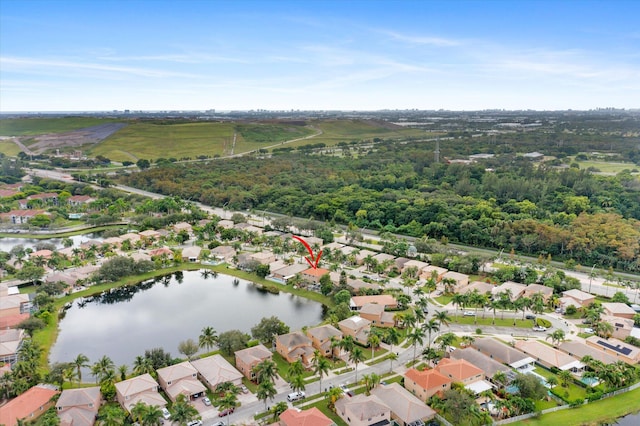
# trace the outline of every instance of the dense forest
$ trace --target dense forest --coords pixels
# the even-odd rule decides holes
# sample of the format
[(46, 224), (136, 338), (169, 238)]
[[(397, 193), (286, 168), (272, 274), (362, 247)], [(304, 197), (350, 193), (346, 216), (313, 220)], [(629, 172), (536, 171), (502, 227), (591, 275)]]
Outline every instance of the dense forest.
[(426, 236), (442, 240), (538, 255), (551, 255), (560, 259), (573, 259), (576, 263), (634, 271), (640, 271), (640, 193), (637, 179), (627, 170), (612, 176), (601, 176), (573, 165), (569, 167), (554, 167), (545, 163), (534, 163), (514, 154), (504, 154), (481, 163), (461, 164), (434, 163), (433, 146), (417, 143), (381, 142), (372, 149), (330, 155), (326, 152), (312, 154), (297, 152), (262, 158), (245, 157), (210, 162), (201, 167), (172, 164), (121, 177), (122, 183), (152, 191), (200, 201), (206, 204), (240, 210), (261, 210), (355, 226), (372, 230), (382, 230), (418, 237)]

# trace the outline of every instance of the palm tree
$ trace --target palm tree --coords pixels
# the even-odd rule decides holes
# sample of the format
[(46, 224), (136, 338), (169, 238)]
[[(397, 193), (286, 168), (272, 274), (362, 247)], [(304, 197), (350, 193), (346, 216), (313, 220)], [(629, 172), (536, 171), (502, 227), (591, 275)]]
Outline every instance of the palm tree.
[(256, 395), (258, 399), (263, 401), (265, 405), (265, 412), (267, 409), (267, 399), (273, 399), (277, 395), (277, 391), (273, 382), (266, 380), (259, 383)]
[(317, 354), (317, 356), (314, 356), (313, 365), (313, 373), (319, 375), (319, 379), (320, 391), (318, 392), (322, 392), (322, 379), (324, 375), (328, 374), (330, 369), (330, 365), (329, 361), (325, 358)]
[(551, 339), (553, 346), (557, 346), (557, 345), (565, 340), (565, 334), (563, 330), (559, 329), (558, 329), (548, 334), (545, 340)]
[(363, 361), (364, 361), (364, 354), (361, 348), (359, 347), (355, 347), (351, 352), (349, 358), (350, 361), (354, 362), (355, 366), (355, 381), (357, 384), (358, 380), (358, 364)]
[(390, 345), (390, 352), (393, 353), (393, 346), (399, 344), (400, 342), (401, 335), (399, 331), (394, 327), (391, 327), (386, 330), (384, 338), (386, 342)]
[(137, 356), (134, 361), (133, 373), (137, 375), (141, 375), (146, 373), (151, 374), (154, 370), (153, 365), (150, 358), (141, 356)]
[(328, 407), (330, 409), (335, 412), (335, 402), (342, 397), (344, 393), (342, 388), (340, 387), (334, 387), (329, 390), (328, 395), (329, 400)]
[(101, 426), (120, 426), (124, 424), (126, 416), (126, 414), (119, 406), (113, 405), (106, 405), (101, 412), (101, 414), (98, 420), (98, 424)]
[(172, 406), (173, 413), (172, 414), (172, 421), (181, 424), (185, 424), (188, 422), (201, 418), (199, 414), (197, 409), (188, 401), (184, 394), (179, 394)]
[(604, 321), (600, 321), (595, 324), (595, 331), (598, 336), (601, 337), (608, 339), (613, 334), (614, 330), (614, 329), (613, 325), (608, 322)]
[(492, 376), (491, 380), (502, 388), (506, 385), (508, 379), (504, 371), (499, 370)]
[(259, 384), (265, 381), (275, 382), (275, 378), (277, 377), (277, 366), (273, 360), (266, 359), (254, 366), (253, 371), (256, 377), (256, 382)]
[(299, 375), (292, 376), (290, 379), (290, 385), (292, 390), (296, 392), (304, 391), (306, 389), (306, 385), (303, 374), (297, 374)]
[(493, 313), (492, 320), (492, 324), (495, 325), (496, 314), (496, 310), (500, 308), (501, 308), (502, 304), (500, 300), (490, 300), (488, 305), (490, 309), (491, 309)]
[(455, 315), (457, 319), (458, 313), (458, 309), (462, 307), (463, 309), (467, 302), (467, 296), (463, 294), (459, 293), (457, 293), (451, 298), (451, 303), (453, 303), (456, 308)]
[(440, 347), (441, 349), (446, 351), (447, 347), (451, 345), (456, 340), (456, 336), (454, 333), (448, 332), (438, 337), (437, 341), (439, 341)]
[(305, 368), (300, 359), (299, 359), (292, 363), (291, 362), (288, 372), (288, 376), (291, 380), (291, 378), (304, 374)]
[(288, 409), (288, 405), (286, 401), (282, 401), (273, 405), (270, 410), (273, 416), (272, 419), (273, 422), (277, 422), (278, 418), (278, 416)]
[(570, 371), (566, 370), (562, 371), (561, 371), (557, 374), (558, 378), (562, 384), (562, 387), (568, 387), (569, 382), (572, 380), (572, 376)]
[(436, 311), (434, 315), (434, 318), (439, 321), (441, 325), (446, 325), (448, 328), (450, 325), (451, 318), (448, 315), (446, 311)]
[[(233, 410), (239, 405), (236, 393), (230, 392), (226, 392), (222, 398), (218, 399), (217, 406), (220, 411), (229, 410)], [(261, 385), (266, 387), (270, 385), (275, 393), (275, 387), (273, 383), (269, 381), (264, 381), (259, 387), (259, 391)], [(230, 418), (231, 414), (227, 414), (227, 426), (228, 426), (230, 422)]]
[(392, 352), (390, 352), (387, 356), (387, 357), (390, 361), (390, 368), (389, 372), (391, 373), (392, 371), (393, 361), (394, 361), (398, 359), (398, 355), (396, 353)]
[(126, 380), (128, 372), (128, 366), (125, 364), (118, 366), (118, 373), (120, 376), (120, 380), (122, 381)]
[(205, 348), (209, 351), (217, 344), (218, 338), (216, 331), (213, 327), (207, 326), (203, 328), (199, 337), (199, 348)]
[(82, 382), (82, 374), (81, 372), (82, 368), (86, 368), (89, 367), (89, 358), (83, 354), (81, 353), (77, 355), (77, 356), (72, 362), (76, 369), (76, 374), (78, 378), (78, 382)]
[(415, 363), (416, 357), (416, 349), (418, 344), (423, 344), (424, 336), (425, 338), (424, 332), (423, 330), (418, 328), (414, 328), (407, 334), (407, 338), (409, 342), (413, 347), (414, 351), (413, 355), (413, 363)]
[(469, 346), (473, 343), (475, 339), (473, 336), (469, 335), (463, 335), (461, 338), (461, 340), (465, 347), (468, 346)]
[[(546, 380), (548, 384), (551, 388), (555, 387), (558, 383), (558, 380), (556, 376), (551, 376), (546, 379)], [(584, 373), (587, 374), (588, 372)]]
[(427, 322), (422, 324), (422, 330), (428, 333), (428, 347), (430, 347), (431, 343), (431, 338), (432, 332), (436, 332), (440, 330), (440, 324), (434, 317)]
[(371, 374), (363, 376), (363, 381), (365, 385), (366, 393), (368, 395), (369, 395), (371, 390), (377, 386), (380, 382), (380, 376), (375, 373), (371, 373)]
[(92, 373), (96, 378), (96, 382), (102, 382), (104, 377), (109, 372), (115, 372), (115, 365), (111, 359), (106, 356), (104, 356), (97, 361), (97, 362), (93, 364), (92, 369)]
[(422, 353), (423, 359), (424, 359), (428, 362), (431, 362), (433, 366), (434, 365), (436, 360), (440, 359), (440, 353), (435, 349), (431, 347), (424, 349)]
[(370, 332), (367, 339), (367, 342), (371, 348), (371, 358), (373, 358), (375, 349), (379, 346), (380, 342), (380, 338), (376, 333), (372, 332)]

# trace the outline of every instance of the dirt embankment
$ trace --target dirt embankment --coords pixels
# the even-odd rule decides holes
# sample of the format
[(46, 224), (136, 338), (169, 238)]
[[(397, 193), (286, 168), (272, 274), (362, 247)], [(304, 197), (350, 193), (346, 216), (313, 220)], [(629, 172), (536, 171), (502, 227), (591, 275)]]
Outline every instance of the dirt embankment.
[[(90, 144), (96, 144), (100, 142), (127, 125), (126, 123), (109, 123), (85, 128), (69, 132), (53, 134), (47, 134), (29, 138), (28, 149), (35, 154), (43, 153), (49, 151), (60, 149), (78, 147)], [(21, 140), (25, 142), (26, 138)]]

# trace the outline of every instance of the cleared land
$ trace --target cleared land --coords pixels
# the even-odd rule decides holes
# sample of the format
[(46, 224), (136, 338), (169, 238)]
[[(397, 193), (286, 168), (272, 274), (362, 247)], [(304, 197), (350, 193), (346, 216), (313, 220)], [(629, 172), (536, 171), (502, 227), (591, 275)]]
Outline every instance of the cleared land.
[(402, 127), (386, 122), (379, 121), (349, 120), (328, 120), (326, 121), (317, 121), (311, 122), (314, 126), (322, 130), (323, 134), (313, 138), (312, 142), (300, 142), (301, 146), (308, 143), (324, 143), (329, 146), (335, 145), (341, 142), (345, 142), (358, 141), (379, 138), (383, 139), (416, 138), (430, 138), (423, 130)]
[(119, 121), (114, 119), (108, 119), (92, 117), (66, 117), (62, 118), (28, 118), (6, 119), (0, 120), (0, 136), (31, 136), (55, 133), (63, 133)]

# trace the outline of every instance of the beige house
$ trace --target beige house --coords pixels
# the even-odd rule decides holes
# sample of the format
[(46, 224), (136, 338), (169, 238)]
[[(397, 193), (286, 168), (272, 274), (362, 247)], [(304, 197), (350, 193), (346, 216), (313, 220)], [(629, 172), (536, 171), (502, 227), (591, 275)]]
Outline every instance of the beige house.
[(446, 268), (440, 267), (433, 265), (429, 265), (424, 267), (420, 276), (421, 279), (428, 280), (434, 277), (436, 282), (440, 282), (448, 271)]
[(339, 355), (340, 348), (332, 347), (333, 341), (340, 340), (342, 339), (342, 333), (337, 329), (331, 325), (323, 325), (318, 327), (307, 329), (306, 335), (311, 339), (313, 347), (326, 357), (331, 357)]
[(198, 246), (190, 246), (183, 249), (182, 250), (182, 258), (184, 262), (195, 262), (199, 261), (202, 248)]
[(277, 336), (275, 342), (276, 350), (287, 362), (292, 363), (298, 360), (300, 360), (305, 367), (309, 368), (314, 357), (315, 348), (312, 345), (312, 340), (299, 331)]
[(360, 296), (353, 296), (350, 300), (349, 305), (352, 310), (359, 311), (364, 305), (373, 303), (377, 304), (381, 306), (385, 309), (396, 309), (398, 305), (397, 301), (394, 296), (386, 294), (382, 295)]
[(198, 372), (198, 377), (210, 390), (214, 391), (218, 384), (230, 382), (237, 386), (241, 385), (243, 374), (241, 373), (228, 362), (222, 355), (218, 354), (192, 361), (191, 364), (195, 367)]
[(453, 381), (450, 377), (446, 376), (434, 369), (423, 370), (423, 371), (412, 368), (406, 371), (404, 375), (405, 378), (404, 385), (407, 390), (424, 402), (428, 401), (434, 394), (441, 394), (445, 391), (450, 389)]
[(91, 426), (95, 424), (96, 418), (102, 399), (101, 392), (99, 387), (90, 387), (88, 388), (83, 388), (63, 390), (56, 404), (57, 415), (60, 420), (60, 426)]
[(206, 392), (206, 388), (197, 378), (198, 371), (194, 368), (188, 360), (180, 363), (165, 367), (157, 370), (158, 380), (160, 385), (172, 402), (175, 402), (178, 396), (182, 394), (189, 400), (196, 398), (202, 395)]
[(493, 288), (495, 287), (493, 284), (480, 281), (473, 281), (467, 286), (459, 290), (459, 294), (467, 294), (477, 290), (478, 294), (485, 294), (492, 295)]
[(372, 325), (378, 327), (387, 328), (395, 326), (394, 314), (390, 312), (385, 312), (384, 306), (380, 305), (376, 303), (367, 303), (361, 308), (359, 312), (359, 316), (370, 321)]
[(604, 310), (604, 314), (609, 315), (615, 317), (632, 319), (636, 313), (631, 307), (624, 303), (601, 303)]
[(277, 269), (271, 268), (271, 274), (273, 278), (281, 281), (286, 283), (289, 280), (293, 278), (297, 275), (308, 269), (309, 264), (304, 263), (306, 264), (296, 263), (292, 265), (284, 266)]
[(307, 282), (315, 284), (319, 284), (321, 277), (331, 272), (327, 269), (321, 268), (309, 268), (301, 273), (302, 278)]
[(160, 239), (161, 236), (160, 232), (153, 230), (146, 230), (138, 233), (139, 236), (145, 244), (152, 244)]
[(494, 298), (499, 298), (501, 294), (506, 292), (510, 294), (510, 300), (514, 301), (519, 298), (523, 295), (527, 285), (511, 281), (507, 281), (496, 287), (495, 286), (492, 292)]
[(536, 340), (531, 340), (527, 341), (521, 340), (515, 341), (515, 348), (527, 354), (536, 360), (537, 363), (547, 368), (557, 368), (563, 371), (570, 371), (576, 373), (583, 370), (585, 365), (576, 358), (554, 348)]
[(409, 268), (416, 268), (417, 270), (417, 277), (420, 277), (423, 272), (423, 269), (428, 267), (429, 265), (428, 263), (417, 260), (412, 259), (405, 262), (402, 267), (402, 273), (406, 272)]
[(585, 356), (591, 356), (595, 360), (597, 360), (605, 364), (612, 364), (618, 361), (615, 356), (609, 354), (597, 348), (578, 341), (566, 341), (559, 344), (558, 348), (564, 352), (581, 360)]
[(267, 251), (263, 251), (261, 252), (253, 253), (250, 255), (250, 259), (259, 263), (259, 264), (266, 265), (276, 261), (276, 257), (274, 253)]
[(401, 426), (406, 426), (415, 422), (429, 420), (435, 417), (436, 412), (422, 401), (397, 383), (391, 383), (387, 385), (380, 385), (371, 390), (371, 395), (376, 397), (391, 410), (391, 419)]
[(623, 340), (627, 338), (631, 333), (633, 329), (634, 325), (634, 320), (623, 317), (614, 316), (606, 315), (602, 315), (600, 320), (610, 324), (613, 328), (613, 332), (611, 336), (618, 339)]
[(211, 250), (211, 256), (218, 260), (226, 262), (231, 262), (236, 254), (236, 250), (231, 246), (225, 245), (221, 245)]
[(13, 328), (8, 328), (4, 329), (0, 329), (0, 364), (5, 363), (12, 365), (18, 360), (18, 353), (22, 345), (25, 333), (23, 329)]
[(576, 289), (566, 290), (562, 293), (564, 297), (568, 297), (574, 300), (578, 305), (582, 307), (586, 307), (595, 301), (595, 296), (589, 293)]
[(507, 365), (519, 372), (524, 373), (531, 371), (535, 368), (535, 359), (521, 351), (511, 347), (493, 338), (476, 338), (471, 345), (471, 346), (482, 353), (497, 361)]
[(357, 342), (363, 345), (367, 345), (368, 336), (370, 332), (371, 324), (372, 322), (357, 315), (356, 315), (339, 322), (338, 326), (340, 330), (343, 334), (343, 336), (350, 336)]
[(545, 304), (550, 298), (553, 294), (553, 289), (554, 288), (538, 284), (529, 284), (525, 289), (523, 296), (530, 299), (533, 295), (537, 293), (541, 293)]
[(442, 280), (451, 280), (455, 282), (454, 286), (456, 292), (469, 284), (469, 277), (468, 275), (452, 271), (447, 271), (443, 276)]
[(584, 340), (586, 344), (602, 351), (610, 355), (614, 356), (616, 360), (623, 361), (634, 366), (640, 362), (640, 348), (626, 343), (615, 338), (604, 339), (597, 336), (592, 336)]
[(193, 235), (193, 231), (192, 226), (188, 223), (184, 222), (180, 222), (173, 225), (172, 228), (175, 233), (179, 233), (183, 231), (187, 232), (190, 236)]
[(256, 378), (253, 370), (255, 366), (264, 361), (273, 359), (272, 358), (273, 353), (260, 343), (259, 345), (241, 350), (235, 352), (235, 360), (236, 368), (248, 379), (254, 381)]
[(166, 406), (166, 402), (158, 391), (158, 384), (149, 373), (147, 373), (130, 379), (115, 383), (117, 400), (120, 404), (127, 412), (131, 412), (131, 408), (138, 402), (142, 402), (148, 405), (162, 407)]
[(338, 415), (344, 422), (350, 426), (368, 426), (389, 424), (391, 417), (391, 411), (389, 407), (383, 403), (380, 399), (373, 395), (367, 396), (363, 394), (358, 394), (350, 398), (340, 398), (335, 404), (335, 410)]

